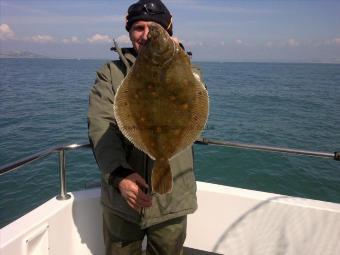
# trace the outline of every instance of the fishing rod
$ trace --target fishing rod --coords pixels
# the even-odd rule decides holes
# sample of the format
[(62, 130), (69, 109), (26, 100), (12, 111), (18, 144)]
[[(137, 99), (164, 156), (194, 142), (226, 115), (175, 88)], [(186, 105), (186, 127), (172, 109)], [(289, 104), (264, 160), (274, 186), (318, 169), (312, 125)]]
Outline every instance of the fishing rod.
[(267, 151), (285, 153), (301, 155), (318, 157), (325, 158), (334, 159), (332, 160), (340, 161), (340, 152), (327, 152), (315, 151), (296, 149), (286, 148), (280, 147), (268, 146), (253, 144), (241, 143), (228, 141), (224, 141), (205, 138), (202, 138), (195, 141), (195, 144), (208, 145), (215, 145), (227, 147), (240, 148), (254, 150), (263, 151)]

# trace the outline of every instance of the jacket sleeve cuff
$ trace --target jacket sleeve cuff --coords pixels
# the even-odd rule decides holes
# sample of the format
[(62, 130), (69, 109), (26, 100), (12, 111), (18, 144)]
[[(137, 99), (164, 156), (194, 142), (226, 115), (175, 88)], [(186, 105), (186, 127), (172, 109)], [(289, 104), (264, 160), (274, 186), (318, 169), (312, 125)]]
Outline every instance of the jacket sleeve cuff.
[(131, 169), (122, 167), (123, 166), (120, 166), (114, 170), (110, 175), (109, 180), (109, 184), (118, 189), (119, 182), (123, 179), (130, 175), (131, 174), (135, 173), (135, 171)]
[(132, 171), (132, 167), (125, 161), (119, 161), (121, 162), (116, 162), (112, 164), (108, 165), (104, 168), (100, 168), (102, 171), (102, 180), (108, 185), (110, 185), (109, 181), (110, 183), (111, 176), (115, 171), (121, 167), (127, 169), (131, 169)]

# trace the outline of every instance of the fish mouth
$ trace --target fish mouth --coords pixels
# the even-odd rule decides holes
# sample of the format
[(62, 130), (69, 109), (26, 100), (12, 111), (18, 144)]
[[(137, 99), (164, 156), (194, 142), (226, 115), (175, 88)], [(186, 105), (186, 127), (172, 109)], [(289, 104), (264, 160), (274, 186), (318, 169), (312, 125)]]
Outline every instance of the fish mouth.
[(155, 23), (152, 23), (148, 25), (149, 27), (149, 31), (147, 37), (150, 41), (151, 40), (155, 39), (161, 36), (162, 32), (161, 30), (162, 30), (161, 26)]
[(173, 50), (171, 49), (170, 49), (168, 44), (167, 41), (170, 40), (168, 33), (165, 31), (163, 27), (156, 23), (152, 23), (148, 25), (149, 27), (149, 31), (147, 36), (148, 40), (147, 40), (146, 44), (148, 44), (150, 48), (152, 48), (152, 57), (158, 64), (164, 56), (167, 55), (167, 52)]

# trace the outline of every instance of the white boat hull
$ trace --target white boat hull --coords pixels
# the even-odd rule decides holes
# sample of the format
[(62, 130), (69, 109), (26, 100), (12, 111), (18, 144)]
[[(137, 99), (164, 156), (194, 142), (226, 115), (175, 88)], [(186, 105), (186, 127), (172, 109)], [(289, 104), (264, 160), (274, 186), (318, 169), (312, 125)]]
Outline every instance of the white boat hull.
[[(262, 255), (280, 254), (299, 255), (303, 254), (328, 255), (340, 255), (340, 204), (305, 199), (247, 190), (206, 183), (198, 182), (198, 198), (199, 210), (188, 217), (188, 231), (185, 246), (219, 254), (234, 254), (240, 255), (247, 254)], [(102, 234), (102, 221), (99, 188), (84, 191), (71, 193), (71, 199), (62, 201), (53, 198), (27, 214), (0, 230), (0, 243), (1, 255), (38, 255), (53, 254), (72, 255), (77, 254), (88, 255), (93, 254), (97, 255), (104, 254), (104, 250)]]

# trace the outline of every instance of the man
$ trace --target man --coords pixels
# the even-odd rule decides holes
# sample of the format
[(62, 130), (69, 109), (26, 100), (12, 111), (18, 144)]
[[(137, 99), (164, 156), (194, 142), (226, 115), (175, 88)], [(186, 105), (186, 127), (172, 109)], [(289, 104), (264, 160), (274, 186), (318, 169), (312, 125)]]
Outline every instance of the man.
[[(189, 148), (175, 156), (170, 162), (174, 181), (172, 192), (164, 195), (155, 194), (150, 190), (152, 161), (148, 156), (133, 146), (121, 133), (114, 118), (113, 105), (115, 92), (135, 60), (141, 47), (147, 42), (148, 26), (149, 22), (156, 22), (163, 26), (172, 37), (172, 17), (169, 11), (160, 0), (141, 0), (129, 7), (126, 19), (126, 29), (129, 33), (133, 48), (116, 49), (121, 59), (105, 64), (97, 73), (97, 77), (89, 97), (89, 110), (88, 114), (89, 136), (98, 165), (102, 173), (102, 193), (104, 241), (107, 255), (116, 254), (141, 254), (141, 246), (143, 238), (147, 235), (147, 246), (146, 254), (152, 254), (171, 255), (182, 254), (186, 233), (187, 214), (194, 212), (197, 208), (196, 193), (196, 184), (193, 169), (193, 157), (192, 148)], [(195, 76), (200, 75), (199, 69), (193, 69)]]

